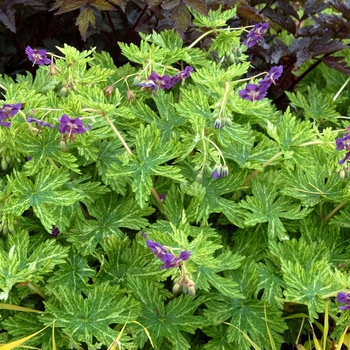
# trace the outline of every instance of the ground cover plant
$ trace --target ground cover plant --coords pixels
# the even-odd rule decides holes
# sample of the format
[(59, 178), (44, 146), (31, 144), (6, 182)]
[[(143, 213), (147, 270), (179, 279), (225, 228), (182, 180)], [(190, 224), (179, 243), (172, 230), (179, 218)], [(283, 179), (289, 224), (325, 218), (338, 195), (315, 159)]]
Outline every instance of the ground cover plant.
[(240, 8), (247, 16), (262, 20), (248, 25), (228, 26), (238, 20), (236, 7), (211, 10), (204, 14), (189, 8), (197, 34), (187, 45), (188, 36), (173, 30), (140, 34), (140, 45), (118, 42), (122, 54), (129, 63), (117, 67), (109, 53), (93, 49), (81, 50), (64, 43), (53, 51), (27, 45), (23, 53), (35, 72), (1, 76), (0, 129), (0, 204), (1, 222), (0, 245), (0, 350), (22, 346), (47, 349), (268, 349), (328, 350), (349, 346), (350, 295), (349, 260), (349, 220), (350, 96), (349, 75), (350, 57), (348, 47), (350, 4), (336, 1), (324, 2), (311, 1), (300, 7), (282, 2), (269, 6), (251, 4)]

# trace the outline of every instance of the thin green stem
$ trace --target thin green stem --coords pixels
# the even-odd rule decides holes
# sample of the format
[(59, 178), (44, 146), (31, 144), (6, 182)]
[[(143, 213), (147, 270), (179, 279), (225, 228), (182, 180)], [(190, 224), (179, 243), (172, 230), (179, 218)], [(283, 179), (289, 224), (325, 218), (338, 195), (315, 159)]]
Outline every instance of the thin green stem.
[(339, 210), (346, 204), (347, 204), (347, 201), (345, 201), (341, 203), (328, 214), (323, 220), (327, 223), (334, 214)]
[(229, 95), (229, 83), (227, 82), (225, 82), (225, 89), (222, 101), (220, 108), (219, 118), (220, 117), (221, 117), (225, 108), (226, 108), (228, 93)]
[(45, 295), (43, 293), (40, 289), (30, 282), (28, 282), (27, 287), (33, 291), (37, 294), (41, 296), (44, 300), (45, 299)]
[(341, 87), (333, 98), (333, 101), (335, 101), (339, 96), (343, 90), (349, 82), (350, 81), (350, 77), (348, 77), (348, 78)]
[(221, 151), (215, 143), (208, 138), (204, 136), (204, 140), (205, 139), (214, 146), (214, 147), (218, 152), (220, 157), (222, 158), (224, 166), (226, 166), (226, 162), (224, 157)]
[(108, 123), (111, 127), (114, 132), (117, 136), (126, 150), (128, 154), (133, 155), (132, 151), (130, 149), (122, 136), (114, 125), (110, 119), (107, 115), (103, 114), (104, 118), (106, 119)]
[[(283, 155), (283, 152), (279, 152), (262, 165), (262, 168), (264, 168), (266, 167), (276, 159), (282, 155)], [(245, 181), (243, 185), (244, 186), (246, 186), (248, 182), (258, 174), (260, 173), (260, 170), (255, 170)]]

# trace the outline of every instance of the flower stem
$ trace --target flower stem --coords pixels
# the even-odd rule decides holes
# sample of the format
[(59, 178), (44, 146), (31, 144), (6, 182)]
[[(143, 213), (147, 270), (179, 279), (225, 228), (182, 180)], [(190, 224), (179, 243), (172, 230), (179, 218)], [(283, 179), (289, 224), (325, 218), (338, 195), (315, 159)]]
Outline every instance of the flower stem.
[(327, 223), (334, 214), (346, 204), (347, 204), (347, 201), (345, 201), (341, 203), (328, 214), (323, 220)]
[(130, 149), (122, 136), (114, 125), (110, 119), (107, 115), (103, 114), (104, 117), (107, 121), (111, 127), (114, 132), (117, 136), (126, 150), (128, 154), (133, 155), (132, 151)]

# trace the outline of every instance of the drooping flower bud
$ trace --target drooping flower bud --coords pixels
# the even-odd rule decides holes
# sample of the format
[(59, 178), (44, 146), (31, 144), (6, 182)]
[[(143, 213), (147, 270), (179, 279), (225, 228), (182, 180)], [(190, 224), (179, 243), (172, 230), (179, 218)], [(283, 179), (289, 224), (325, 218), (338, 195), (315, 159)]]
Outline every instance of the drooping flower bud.
[(222, 119), (223, 118), (219, 117), (217, 118), (216, 119), (214, 124), (214, 128), (217, 129), (221, 129), (223, 126)]
[(218, 164), (216, 164), (212, 172), (211, 176), (216, 179), (217, 178), (221, 178), (222, 176), (222, 166), (219, 162)]
[(346, 174), (344, 169), (341, 169), (338, 174), (339, 179), (342, 180), (346, 177)]
[(128, 89), (127, 92), (127, 99), (130, 103), (130, 105), (135, 97), (135, 94), (132, 90)]
[(229, 173), (229, 171), (227, 165), (224, 165), (222, 168), (221, 177), (227, 177)]
[(175, 296), (181, 293), (183, 284), (183, 278), (182, 276), (177, 278), (176, 278), (174, 282), (175, 282), (173, 288), (173, 293)]
[(196, 290), (194, 281), (191, 279), (189, 279), (188, 288), (188, 293), (190, 296), (194, 296), (196, 294)]
[(108, 86), (104, 89), (104, 96), (107, 97), (111, 95), (114, 89), (114, 86), (112, 85)]

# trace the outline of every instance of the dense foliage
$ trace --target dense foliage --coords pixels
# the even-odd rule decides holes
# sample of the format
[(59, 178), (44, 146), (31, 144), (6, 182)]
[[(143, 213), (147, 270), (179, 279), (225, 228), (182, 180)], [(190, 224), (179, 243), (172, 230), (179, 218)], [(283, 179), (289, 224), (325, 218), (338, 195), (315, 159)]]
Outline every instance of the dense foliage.
[[(301, 349), (331, 350), (337, 343), (349, 344), (348, 327), (350, 319), (349, 236), (349, 179), (350, 137), (349, 34), (350, 4), (338, 1), (274, 2), (263, 2), (221, 7), (199, 1), (153, 4), (171, 12), (173, 21), (175, 8), (185, 8), (193, 19), (187, 28), (140, 33), (140, 44), (117, 42), (123, 60), (106, 51), (94, 48), (82, 49), (63, 43), (54, 47), (53, 42), (45, 49), (24, 40), (21, 54), (31, 71), (1, 76), (0, 129), (0, 220), (0, 345), (0, 349), (10, 349), (23, 343), (44, 349), (243, 349), (279, 349), (296, 345)], [(96, 14), (107, 17), (107, 2), (95, 0), (68, 9), (68, 2), (56, 1), (54, 8), (62, 13), (84, 7), (92, 25)], [(127, 11), (127, 3), (112, 2)], [(38, 0), (31, 10), (44, 5)], [(0, 14), (0, 20), (12, 30)]]

